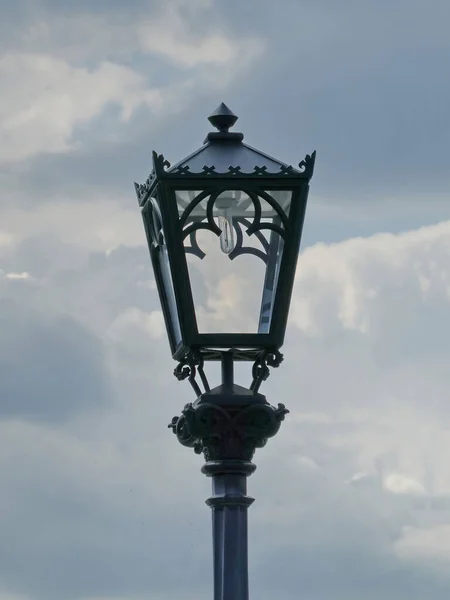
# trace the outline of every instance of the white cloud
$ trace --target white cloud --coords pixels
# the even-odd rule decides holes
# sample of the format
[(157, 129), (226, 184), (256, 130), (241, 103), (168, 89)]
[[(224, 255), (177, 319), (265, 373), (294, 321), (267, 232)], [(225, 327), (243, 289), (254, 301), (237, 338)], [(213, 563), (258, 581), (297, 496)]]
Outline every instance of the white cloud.
[(165, 326), (162, 311), (158, 310), (147, 314), (137, 308), (133, 307), (127, 309), (114, 320), (109, 329), (109, 334), (116, 340), (127, 334), (134, 331), (139, 333), (144, 332), (154, 339), (160, 339), (165, 333)]
[(356, 485), (364, 484), (374, 481), (370, 474), (369, 474), (365, 472), (358, 472), (351, 476), (352, 477), (345, 482), (348, 484), (358, 484)]
[(55, 56), (26, 53), (7, 53), (0, 58), (0, 79), (3, 91), (0, 112), (0, 160), (7, 161), (21, 160), (40, 152), (65, 152), (74, 148), (73, 134), (76, 127), (86, 123), (101, 113), (108, 104), (115, 104), (120, 108), (122, 119), (127, 120), (135, 109), (143, 104), (156, 109), (161, 106), (162, 98), (159, 90), (150, 88), (145, 78), (131, 68), (105, 61), (92, 69), (74, 66)]
[(303, 468), (309, 470), (314, 470), (318, 468), (317, 464), (314, 460), (307, 456), (298, 456), (297, 461), (298, 465)]
[(12, 273), (8, 273), (5, 275), (6, 279), (15, 280), (27, 280), (31, 278), (30, 274), (28, 272), (16, 273), (10, 272)]
[[(120, 198), (109, 197), (105, 198), (97, 196), (95, 203), (81, 198), (75, 198), (71, 200), (61, 197), (58, 203), (44, 203), (35, 208), (14, 208), (2, 210), (2, 224), (9, 231), (4, 236), (6, 249), (27, 238), (40, 235), (61, 237), (66, 243), (75, 244), (88, 250), (104, 250), (110, 252), (114, 249), (124, 244), (130, 246), (143, 244), (143, 223), (138, 208), (131, 203), (131, 209), (124, 210), (120, 203)], [(0, 234), (0, 249), (2, 238)]]
[[(22, 161), (39, 153), (63, 153), (79, 148), (82, 142), (75, 140), (75, 133), (111, 106), (119, 108), (120, 120), (116, 127), (127, 122), (137, 108), (145, 106), (159, 118), (187, 109), (192, 98), (203, 92), (226, 87), (263, 52), (264, 46), (260, 39), (252, 36), (236, 39), (218, 29), (210, 34), (192, 27), (211, 7), (209, 2), (177, 3), (164, 4), (151, 20), (133, 19), (120, 23), (112, 15), (77, 17), (70, 19), (50, 14), (46, 20), (38, 20), (20, 33), (11, 48), (5, 49), (0, 60), (0, 79), (2, 86), (2, 102), (0, 108), (0, 162)], [(175, 73), (164, 83), (149, 81), (148, 76), (154, 69), (127, 66), (133, 53), (155, 56), (184, 68), (187, 72)], [(109, 127), (108, 139), (115, 140), (115, 132)], [(63, 42), (70, 50), (59, 50)], [(122, 53), (116, 46), (126, 48)]]
[(5, 246), (12, 244), (14, 240), (14, 236), (9, 232), (5, 231), (0, 231), (0, 247)]
[(400, 473), (393, 472), (388, 474), (383, 481), (383, 485), (386, 490), (395, 494), (405, 494), (424, 495), (426, 492), (424, 486), (417, 480)]
[(450, 221), (398, 235), (380, 233), (367, 239), (363, 238), (352, 239), (333, 245), (318, 244), (304, 250), (300, 257), (296, 280), (296, 289), (291, 310), (291, 322), (307, 335), (322, 336), (334, 330), (348, 330), (364, 336), (380, 337), (393, 309), (399, 312), (402, 302), (406, 311), (403, 317), (410, 315), (412, 302), (419, 306), (425, 301), (439, 298), (447, 301), (449, 297), (450, 279), (447, 260), (450, 250)]
[[(432, 565), (433, 561), (445, 561), (447, 570), (450, 559), (450, 524), (441, 524), (430, 528), (405, 527), (401, 538), (395, 544), (394, 548), (399, 557), (403, 559), (417, 561), (421, 559), (425, 559), (430, 560)], [(440, 566), (439, 562), (436, 566)]]
[[(255, 455), (259, 475), (249, 481), (249, 493), (257, 498), (252, 515), (255, 562), (272, 559), (287, 544), (300, 565), (301, 552), (312, 548), (335, 557), (362, 539), (369, 550), (404, 561), (420, 543), (402, 528), (415, 519), (412, 503), (427, 493), (426, 500), (450, 493), (450, 480), (445, 456), (449, 443), (447, 393), (449, 383), (447, 345), (441, 346), (431, 361), (428, 357), (430, 341), (417, 343), (411, 355), (408, 331), (433, 331), (444, 337), (448, 326), (439, 316), (448, 312), (447, 277), (449, 222), (396, 236), (379, 236), (308, 248), (300, 258), (285, 360), (261, 389), (273, 403), (284, 401), (290, 410), (279, 435)], [(39, 249), (42, 237), (68, 238), (84, 256), (76, 263), (63, 243), (50, 246), (52, 265), (46, 267), (45, 283), (20, 302), (69, 312), (103, 342), (114, 395), (110, 406), (91, 414), (73, 418), (53, 436), (44, 429), (5, 422), (2, 430), (0, 469), (12, 502), (20, 491), (22, 502), (14, 518), (21, 521), (31, 508), (27, 503), (42, 498), (42, 475), (38, 484), (28, 476), (26, 495), (7, 465), (20, 459), (21, 448), (32, 448), (31, 457), (21, 459), (28, 473), (38, 472), (37, 464), (46, 464), (45, 504), (51, 490), (65, 507), (67, 493), (78, 490), (81, 507), (61, 516), (51, 531), (50, 557), (62, 552), (69, 538), (98, 549), (115, 564), (123, 539), (110, 524), (129, 520), (129, 514), (154, 526), (148, 501), (158, 503), (158, 516), (178, 509), (181, 488), (195, 505), (202, 533), (197, 552), (209, 555), (209, 519), (201, 520), (204, 498), (209, 492), (209, 482), (192, 476), (201, 459), (178, 445), (165, 426), (186, 402), (193, 399), (189, 386), (170, 380), (173, 369), (155, 289), (146, 286), (150, 276), (148, 255), (138, 210), (133, 218), (112, 201), (108, 224), (103, 230), (107, 200), (91, 205), (47, 207), (40, 213), (6, 213), (7, 227), (17, 240), (34, 235)], [(250, 309), (253, 289), (221, 287), (212, 285), (206, 292), (205, 306), (218, 315), (232, 313), (238, 301)], [(300, 299), (308, 307), (317, 335), (306, 336), (294, 313)], [(6, 273), (35, 273), (22, 249), (19, 268), (12, 260), (21, 245), (10, 246)], [(213, 262), (202, 273), (220, 280), (224, 274), (221, 265)], [(436, 513), (426, 515), (433, 527), (441, 525), (445, 517)], [(108, 247), (135, 244), (137, 239), (141, 247), (106, 252)], [(83, 497), (98, 508), (83, 515)], [(141, 553), (142, 548), (131, 535), (125, 542)], [(419, 283), (421, 274), (431, 282), (425, 292)], [(36, 540), (49, 525), (43, 520), (42, 529), (35, 524)], [(112, 519), (103, 526), (98, 507)], [(270, 547), (259, 541), (262, 535), (273, 540)], [(165, 470), (160, 469), (159, 455), (164, 454)], [(95, 543), (89, 537), (96, 522)], [(416, 529), (422, 531), (427, 524), (416, 522)], [(162, 487), (168, 492), (153, 500)], [(159, 398), (177, 399), (173, 402), (160, 402)], [(55, 529), (64, 523), (62, 535)], [(152, 468), (152, 477), (143, 476)], [(297, 530), (302, 532), (300, 545)]]
[(192, 31), (187, 20), (180, 15), (179, 8), (167, 3), (164, 10), (158, 17), (150, 19), (140, 25), (138, 29), (138, 35), (142, 51), (158, 54), (178, 66), (189, 69), (203, 65), (224, 66), (233, 65), (235, 69), (242, 69), (243, 61), (250, 62), (262, 53), (264, 49), (264, 45), (261, 39), (249, 37), (245, 39), (233, 38), (219, 31), (203, 34)]
[[(36, 19), (25, 32), (14, 25), (1, 41), (0, 161), (23, 161), (1, 176), (9, 209), (1, 210), (1, 322), (3, 403), (22, 374), (29, 385), (21, 395), (32, 410), (19, 419), (0, 418), (0, 480), (4, 483), (0, 503), (0, 600), (121, 600), (164, 600), (211, 597), (210, 513), (204, 503), (212, 483), (198, 472), (202, 459), (178, 444), (166, 424), (194, 397), (188, 384), (175, 381), (138, 208), (122, 211), (123, 198), (74, 193), (73, 180), (91, 181), (89, 173), (110, 158), (94, 154), (86, 137), (100, 135), (105, 144), (138, 132), (132, 116), (140, 106), (150, 110), (148, 122), (164, 138), (164, 119), (175, 111), (188, 111), (193, 99), (203, 100), (244, 79), (229, 92), (251, 109), (250, 127), (284, 96), (274, 144), (289, 155), (297, 152), (281, 132), (295, 130), (326, 147), (321, 167), (339, 195), (347, 173), (359, 172), (355, 185), (368, 189), (364, 161), (383, 185), (395, 175), (412, 202), (392, 195), (347, 211), (348, 204), (324, 205), (324, 219), (342, 238), (342, 225), (374, 231), (382, 213), (413, 228), (420, 218), (448, 218), (446, 196), (420, 197), (430, 177), (446, 170), (444, 153), (416, 150), (434, 147), (432, 135), (445, 139), (436, 98), (445, 110), (446, 91), (433, 95), (433, 79), (426, 67), (425, 95), (406, 105), (389, 82), (404, 82), (383, 64), (396, 64), (408, 85), (414, 86), (417, 43), (425, 66), (436, 64), (438, 84), (443, 45), (433, 57), (427, 37), (405, 39), (385, 16), (392, 6), (357, 11), (359, 30), (340, 4), (334, 14), (316, 2), (302, 23), (281, 10), (205, 0), (95, 6), (95, 14), (50, 9), (25, 3)], [(375, 598), (448, 598), (448, 589), (423, 572), (439, 560), (448, 572), (450, 475), (446, 458), (450, 441), (449, 376), (449, 222), (431, 228), (307, 248), (300, 257), (284, 363), (261, 388), (271, 403), (284, 402), (291, 411), (276, 438), (255, 455), (258, 471), (249, 481), (249, 493), (257, 500), (250, 510), (251, 576), (255, 597), (297, 598), (299, 580), (311, 598)], [(254, 284), (236, 260), (237, 277), (220, 288), (221, 266), (213, 261), (209, 268), (216, 280), (204, 292), (204, 307), (213, 326), (253, 315)], [(66, 313), (95, 335), (78, 354), (76, 334), (64, 341), (47, 329), (40, 336), (25, 327), (25, 315), (48, 319)], [(103, 356), (110, 383), (106, 404), (97, 405), (81, 366), (89, 348), (94, 348), (87, 361), (96, 372)], [(68, 400), (72, 408), (63, 424), (35, 425), (32, 420), (47, 399), (51, 411)], [(70, 152), (76, 149), (93, 162), (58, 160), (26, 161), (44, 152)], [(139, 153), (115, 147), (111, 168), (128, 169)], [(424, 143), (408, 144), (409, 121), (429, 102), (416, 134)], [(374, 20), (388, 23), (387, 42), (373, 52)], [(60, 182), (57, 204), (41, 203), (49, 179)], [(34, 358), (50, 356), (48, 373), (41, 382)], [(367, 64), (377, 67), (369, 75), (381, 98), (359, 82), (368, 74)], [(271, 51), (262, 69), (248, 70), (268, 45)], [(18, 322), (8, 323), (8, 305), (20, 307)], [(398, 136), (410, 147), (392, 158)], [(22, 355), (19, 377), (6, 377)], [(392, 9), (404, 25), (403, 1)], [(36, 179), (36, 198), (26, 180)], [(430, 509), (437, 498), (445, 508)], [(54, 180), (50, 169), (63, 167)], [(167, 143), (174, 144), (175, 134), (168, 132)], [(14, 346), (19, 328), (24, 339)], [(449, 37), (439, 32), (439, 44)]]

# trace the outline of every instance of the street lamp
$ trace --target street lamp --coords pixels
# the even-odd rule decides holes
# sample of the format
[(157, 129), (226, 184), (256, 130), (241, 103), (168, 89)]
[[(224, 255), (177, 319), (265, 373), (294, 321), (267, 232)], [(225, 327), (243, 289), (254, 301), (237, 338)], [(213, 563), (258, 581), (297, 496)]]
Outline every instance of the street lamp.
[[(283, 344), (309, 188), (315, 161), (315, 152), (305, 157), (295, 169), (243, 143), (243, 134), (228, 131), (236, 123), (237, 118), (223, 102), (208, 119), (217, 130), (208, 134), (202, 147), (172, 167), (162, 156), (153, 152), (153, 171), (143, 185), (135, 184), (173, 358), (179, 362), (173, 374), (180, 380), (189, 379), (197, 399), (184, 407), (180, 417), (174, 417), (170, 425), (181, 444), (204, 454), (206, 462), (201, 471), (212, 478), (213, 495), (206, 501), (213, 513), (214, 600), (248, 600), (247, 507), (255, 500), (246, 495), (246, 479), (257, 468), (251, 461), (256, 448), (261, 448), (276, 434), (287, 411), (283, 403), (273, 408), (259, 391), (260, 385), (269, 375), (269, 367), (278, 367), (283, 358), (279, 350)], [(232, 301), (249, 280), (253, 298), (257, 293), (258, 303), (251, 328), (249, 318), (233, 321), (248, 305), (236, 309)], [(238, 361), (251, 361), (253, 379), (248, 389), (234, 383), (234, 363)], [(207, 361), (221, 361), (222, 383), (211, 389), (203, 367)], [(198, 268), (209, 254), (215, 257), (212, 270), (200, 277)], [(247, 255), (247, 271), (238, 271), (238, 262)], [(258, 290), (252, 277), (259, 267), (261, 276)], [(204, 293), (199, 302), (195, 289), (201, 283)], [(220, 307), (229, 309), (225, 319), (220, 317)], [(231, 275), (240, 274), (232, 279), (224, 273), (230, 264)], [(211, 303), (210, 294), (215, 294), (216, 302)]]

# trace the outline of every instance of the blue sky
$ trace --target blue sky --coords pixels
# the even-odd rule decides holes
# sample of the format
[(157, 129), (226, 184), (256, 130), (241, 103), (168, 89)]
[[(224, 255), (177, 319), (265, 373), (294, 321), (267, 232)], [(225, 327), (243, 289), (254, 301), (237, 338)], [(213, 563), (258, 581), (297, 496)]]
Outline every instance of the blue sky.
[(291, 411), (280, 433), (254, 456), (258, 469), (249, 482), (249, 493), (257, 499), (250, 511), (250, 581), (252, 597), (315, 600), (445, 600), (450, 592), (450, 535), (449, 406), (450, 212), (449, 35), (450, 4), (443, 0), (256, 2), (201, 0), (106, 2), (22, 1), (3, 3), (0, 27), (0, 183), (2, 192), (0, 206), (0, 600), (162, 600), (211, 598), (212, 586), (209, 509), (204, 505), (211, 482), (200, 473), (201, 458), (177, 444), (166, 425), (193, 396), (188, 384), (175, 381), (132, 181), (144, 181), (151, 169), (151, 150), (162, 152), (173, 164), (199, 146), (210, 128), (206, 118), (222, 100), (240, 117), (237, 126), (249, 144), (294, 165), (315, 148), (317, 154), (282, 366), (271, 375), (263, 390), (272, 403), (284, 402)]

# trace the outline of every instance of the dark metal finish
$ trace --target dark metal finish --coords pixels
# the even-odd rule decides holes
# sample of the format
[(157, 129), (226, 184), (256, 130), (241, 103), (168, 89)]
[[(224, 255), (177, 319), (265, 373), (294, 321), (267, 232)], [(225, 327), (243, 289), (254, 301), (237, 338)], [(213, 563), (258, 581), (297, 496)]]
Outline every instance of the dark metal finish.
[[(220, 144), (220, 139), (214, 139), (214, 143), (207, 143), (187, 158), (172, 167), (162, 154), (152, 153), (153, 161), (153, 170), (144, 184), (134, 184), (139, 204), (142, 208), (153, 191), (158, 179), (169, 180), (173, 182), (189, 181), (192, 189), (200, 189), (205, 180), (205, 176), (209, 179), (222, 178), (231, 179), (237, 184), (246, 183), (250, 179), (258, 179), (260, 185), (267, 182), (266, 187), (276, 186), (281, 183), (280, 176), (283, 184), (298, 183), (300, 179), (309, 182), (313, 175), (316, 156), (316, 152), (307, 155), (299, 164), (298, 170), (291, 166), (281, 162), (243, 143), (227, 144)], [(191, 184), (195, 182), (197, 186)]]
[[(248, 218), (238, 217), (233, 218), (233, 226), (237, 236), (237, 243), (235, 248), (229, 255), (231, 260), (243, 254), (252, 254), (262, 259), (264, 263), (268, 264), (271, 245), (261, 232), (268, 229), (276, 233), (285, 241), (290, 231), (289, 219), (282, 209), (272, 196), (261, 189), (243, 189), (242, 191), (247, 194), (254, 209), (254, 217), (251, 222)], [(185, 247), (185, 252), (193, 254), (202, 259), (206, 256), (199, 246), (196, 237), (198, 230), (208, 230), (219, 236), (221, 231), (214, 220), (213, 211), (221, 189), (214, 191), (209, 187), (197, 195), (192, 200), (185, 208), (179, 219), (183, 242), (188, 236), (191, 246)], [(262, 222), (261, 198), (273, 208), (276, 215), (272, 223)], [(254, 235), (262, 245), (262, 251), (252, 247), (245, 247), (243, 243), (244, 239), (241, 226), (246, 227), (246, 232), (249, 237)], [(206, 211), (206, 222), (198, 217), (191, 217), (192, 213), (199, 204), (208, 196)], [(160, 224), (159, 215), (155, 208), (153, 218), (156, 231), (152, 236), (158, 236), (160, 231)]]
[[(159, 294), (161, 301), (173, 357), (177, 360), (184, 360), (187, 353), (214, 347), (221, 349), (254, 350), (279, 349), (283, 343), (301, 236), (310, 180), (314, 171), (315, 152), (305, 157), (296, 169), (244, 144), (242, 134), (235, 134), (228, 131), (238, 118), (225, 105), (221, 105), (210, 117), (210, 121), (220, 131), (209, 135), (205, 144), (190, 156), (173, 166), (161, 155), (153, 153), (154, 170), (143, 185), (135, 184), (136, 192), (141, 207)], [(220, 237), (222, 232), (216, 219), (219, 197), (225, 192), (245, 195), (247, 204), (242, 213), (233, 217), (231, 228), (235, 231), (236, 244), (228, 254), (231, 261), (244, 254), (254, 255), (262, 260), (266, 266), (266, 277), (263, 294), (270, 293), (269, 301), (262, 299), (259, 329), (253, 333), (208, 333), (199, 330), (190, 282), (186, 256), (193, 255), (201, 260), (206, 256), (196, 237), (198, 231), (207, 230)], [(279, 203), (275, 194), (290, 195), (288, 213)], [(245, 244), (245, 236), (253, 236), (260, 244), (259, 248)], [(262, 204), (270, 209), (270, 218), (262, 211)], [(205, 353), (202, 360), (209, 360), (209, 354)]]
[[(271, 223), (261, 222), (258, 199), (262, 197), (266, 201), (272, 197), (257, 185), (251, 190), (248, 183), (241, 187), (249, 195), (255, 208), (252, 220), (239, 217), (233, 221), (237, 243), (229, 257), (231, 261), (243, 254), (252, 254), (262, 259), (271, 273), (278, 273), (272, 308), (272, 316), (269, 328), (261, 332), (238, 334), (211, 334), (198, 331), (195, 311), (186, 260), (186, 253), (191, 253), (202, 259), (205, 255), (196, 240), (196, 231), (206, 229), (217, 235), (220, 231), (212, 216), (214, 202), (221, 190), (216, 191), (210, 185), (192, 201), (197, 203), (200, 195), (209, 195), (205, 219), (194, 218), (189, 222), (188, 217), (195, 206), (188, 206), (179, 218), (176, 207), (170, 208), (175, 201), (170, 186), (159, 186), (158, 199), (150, 196), (143, 208), (143, 215), (159, 293), (161, 297), (165, 319), (174, 358), (179, 360), (188, 351), (210, 347), (250, 349), (280, 348), (283, 342), (291, 292), (293, 285), (302, 225), (306, 205), (307, 187), (291, 188), (293, 192), (289, 216), (282, 214), (280, 208), (272, 201), (275, 217)], [(280, 265), (269, 266), (271, 250), (278, 238), (272, 236), (269, 242), (261, 233), (269, 228), (284, 241)], [(255, 236), (261, 244), (260, 248), (246, 247), (241, 226), (245, 226), (247, 236)], [(164, 251), (168, 265), (166, 277), (161, 271), (161, 256)], [(277, 187), (273, 181), (264, 186), (270, 189)], [(279, 256), (274, 250), (272, 256)]]
[(255, 362), (252, 370), (253, 380), (250, 388), (253, 392), (257, 393), (261, 384), (269, 377), (270, 373), (269, 366), (276, 368), (280, 365), (283, 360), (283, 355), (277, 350), (272, 351), (268, 350), (260, 355), (260, 356)]
[(228, 132), (229, 128), (234, 125), (238, 118), (226, 105), (222, 102), (219, 106), (208, 118), (209, 122), (221, 132)]
[(248, 576), (248, 520), (247, 509), (255, 500), (247, 495), (247, 477), (257, 468), (252, 463), (225, 461), (207, 463), (201, 471), (212, 478), (212, 495), (206, 502), (212, 510), (213, 550), (214, 580), (214, 600), (248, 600), (249, 593)]
[(283, 358), (278, 352), (266, 353), (258, 359), (254, 367), (255, 382), (252, 389), (243, 388), (235, 384), (233, 378), (233, 354), (225, 351), (222, 355), (222, 384), (216, 388), (199, 396), (196, 402), (187, 404), (179, 417), (174, 417), (169, 425), (182, 445), (192, 448), (198, 454), (203, 453), (206, 460), (201, 472), (212, 478), (212, 495), (206, 502), (212, 509), (214, 572), (214, 600), (248, 600), (248, 524), (247, 509), (255, 500), (247, 495), (247, 477), (255, 471), (256, 467), (251, 461), (256, 449), (264, 447), (270, 437), (275, 436), (288, 411), (282, 403), (276, 408), (267, 403), (266, 398), (257, 392), (261, 380), (268, 375), (267, 363), (277, 367)]
[[(206, 501), (212, 510), (214, 561), (214, 600), (248, 600), (248, 556), (247, 510), (254, 500), (247, 495), (247, 479), (256, 468), (252, 461), (256, 449), (264, 447), (269, 439), (276, 435), (288, 411), (283, 404), (273, 407), (259, 391), (261, 384), (269, 377), (271, 367), (278, 367), (284, 358), (279, 350), (283, 344), (299, 249), (310, 181), (314, 170), (315, 152), (306, 156), (297, 169), (279, 161), (243, 143), (243, 134), (228, 131), (238, 119), (223, 102), (209, 117), (209, 121), (219, 131), (209, 133), (203, 146), (172, 167), (163, 156), (153, 153), (153, 170), (143, 185), (134, 184), (141, 209), (152, 263), (173, 356), (178, 362), (173, 374), (180, 380), (188, 379), (196, 396), (195, 402), (186, 404), (180, 415), (173, 418), (169, 426), (181, 444), (204, 456), (203, 473), (212, 478), (212, 496)], [(191, 255), (202, 261), (206, 256), (197, 239), (197, 233), (205, 229), (220, 238), (220, 246), (231, 261), (247, 254), (263, 260), (265, 270), (258, 327), (255, 333), (208, 333), (199, 331), (186, 256)], [(234, 362), (253, 361), (252, 379), (249, 389), (234, 383)], [(222, 383), (211, 389), (204, 370), (205, 361), (219, 361), (222, 369)], [(258, 242), (255, 246), (247, 245), (247, 235)]]
[(191, 351), (186, 354), (174, 370), (174, 374), (177, 379), (181, 381), (187, 378), (192, 386), (197, 397), (201, 395), (201, 390), (195, 379), (197, 372), (203, 385), (205, 393), (210, 391), (209, 383), (204, 372), (204, 359), (201, 352), (193, 352)]
[[(255, 401), (246, 405), (221, 406), (218, 404), (205, 402), (201, 400), (186, 405), (180, 417), (174, 417), (169, 425), (173, 430), (182, 445), (193, 448), (197, 454), (203, 453), (207, 461), (226, 460), (236, 460), (251, 461), (256, 449), (264, 447), (270, 437), (276, 435), (285, 416), (289, 411), (280, 403), (276, 409), (266, 402)], [(250, 390), (246, 399), (252, 398)]]
[[(189, 351), (179, 362), (174, 371), (175, 377), (180, 381), (187, 379), (191, 385), (197, 398), (201, 396), (205, 398), (209, 392), (215, 396), (219, 394), (223, 397), (227, 397), (227, 401), (233, 402), (231, 397), (237, 394), (234, 382), (234, 362), (253, 360), (252, 377), (253, 377), (248, 393), (254, 395), (258, 394), (260, 385), (270, 376), (269, 367), (277, 368), (283, 360), (283, 356), (278, 350), (250, 351), (244, 351), (233, 349), (226, 351), (207, 349), (202, 349), (196, 352)], [(222, 361), (222, 385), (211, 390), (207, 377), (204, 371), (204, 360), (211, 361)], [(196, 379), (197, 373), (204, 390), (202, 391)]]

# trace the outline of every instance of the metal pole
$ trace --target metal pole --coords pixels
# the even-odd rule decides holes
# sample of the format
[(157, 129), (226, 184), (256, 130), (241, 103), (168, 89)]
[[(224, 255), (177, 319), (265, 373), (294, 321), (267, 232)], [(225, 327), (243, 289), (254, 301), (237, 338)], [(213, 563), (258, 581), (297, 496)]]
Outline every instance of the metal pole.
[[(206, 460), (201, 472), (212, 478), (212, 496), (205, 501), (212, 510), (213, 560), (214, 570), (214, 600), (249, 600), (248, 566), (248, 508), (254, 501), (247, 493), (247, 479), (256, 469), (256, 465), (251, 462), (256, 448), (262, 448), (270, 437), (275, 436), (288, 411), (283, 404), (278, 404), (278, 409), (272, 406), (254, 389), (247, 389), (234, 383), (232, 352), (223, 352), (222, 357), (222, 384), (200, 395), (194, 403), (187, 404), (179, 417), (174, 417), (169, 425), (182, 445), (193, 449), (198, 454), (203, 453)], [(267, 365), (261, 359), (254, 367), (256, 380), (266, 377)], [(195, 365), (190, 369), (194, 374)]]
[(222, 384), (226, 390), (231, 391), (233, 387), (234, 381), (234, 369), (233, 356), (231, 352), (224, 352), (222, 356), (221, 366), (222, 372)]
[(204, 465), (201, 472), (212, 477), (212, 495), (206, 502), (212, 509), (213, 558), (214, 570), (214, 600), (248, 600), (249, 596), (248, 569), (248, 516), (247, 509), (255, 500), (247, 495), (247, 477), (256, 470), (256, 465), (250, 462), (229, 460), (210, 462)]

